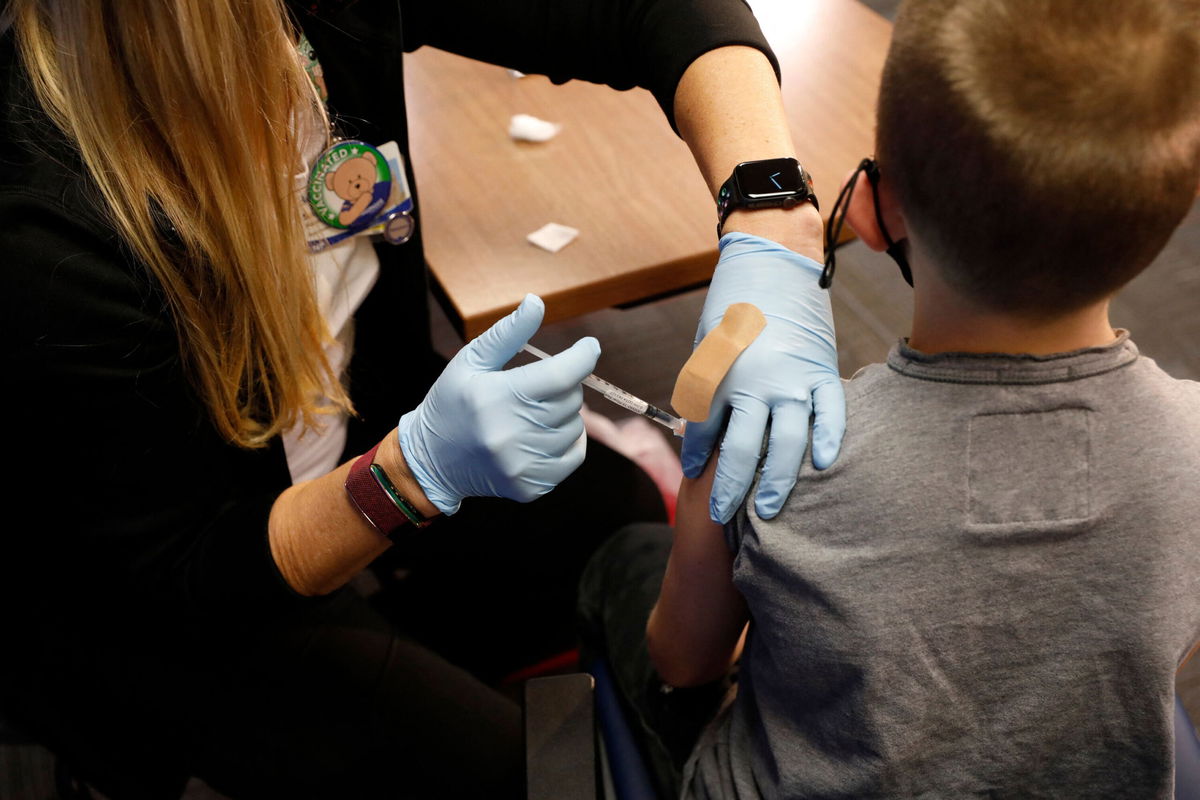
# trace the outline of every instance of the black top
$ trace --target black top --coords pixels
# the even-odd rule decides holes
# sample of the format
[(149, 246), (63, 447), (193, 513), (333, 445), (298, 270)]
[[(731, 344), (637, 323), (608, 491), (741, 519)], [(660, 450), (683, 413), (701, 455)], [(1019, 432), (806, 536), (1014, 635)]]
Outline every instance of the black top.
[[(8, 621), (47, 619), (49, 614), (117, 619), (159, 613), (175, 621), (224, 624), (308, 602), (288, 589), (270, 557), (266, 532), (270, 505), (291, 482), (281, 442), (253, 452), (221, 440), (183, 372), (175, 329), (157, 285), (118, 241), (75, 151), (36, 106), (16, 61), (11, 35), (0, 36), (0, 251), (7, 287), (0, 295), (4, 368), (3, 415), (15, 439), (6, 493), (9, 521), (0, 537), (0, 575)], [(687, 64), (712, 47), (744, 43), (770, 53), (753, 17), (741, 0), (487, 0), (297, 2), (292, 9), (322, 62), (332, 110), (343, 134), (375, 143), (394, 139), (408, 157), (401, 53), (426, 44), (564, 81), (574, 78), (651, 90), (670, 118), (674, 89)], [(356, 348), (350, 369), (351, 393), (362, 418), (351, 421), (347, 456), (367, 450), (421, 399), (438, 370), (429, 342), (420, 224), (414, 239), (401, 247), (379, 246), (381, 278), (357, 314)], [(401, 365), (395, 354), (396, 341), (417, 357)]]

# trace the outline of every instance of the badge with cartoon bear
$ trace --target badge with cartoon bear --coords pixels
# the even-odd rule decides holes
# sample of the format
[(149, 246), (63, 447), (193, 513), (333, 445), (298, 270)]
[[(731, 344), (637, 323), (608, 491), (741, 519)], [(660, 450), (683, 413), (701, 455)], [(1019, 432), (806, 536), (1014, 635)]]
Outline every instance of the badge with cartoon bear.
[(402, 157), (395, 142), (388, 142), (377, 148), (362, 141), (347, 140), (337, 142), (320, 154), (312, 169), (304, 192), (307, 203), (305, 225), (310, 251), (317, 252), (357, 234), (380, 235), (391, 244), (401, 244), (411, 238), (416, 222), (412, 216), (413, 204)]
[(391, 172), (386, 159), (378, 149), (364, 142), (348, 140), (334, 144), (318, 158), (311, 172), (308, 189), (308, 201), (317, 218), (330, 227), (353, 231), (369, 226), (379, 215), (391, 191)]

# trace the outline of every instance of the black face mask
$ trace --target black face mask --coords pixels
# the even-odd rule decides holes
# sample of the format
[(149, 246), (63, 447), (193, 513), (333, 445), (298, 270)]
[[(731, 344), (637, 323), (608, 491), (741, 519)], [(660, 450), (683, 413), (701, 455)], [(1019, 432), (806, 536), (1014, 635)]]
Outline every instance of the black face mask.
[(914, 284), (903, 246), (903, 240), (896, 242), (892, 239), (884, 223), (880, 209), (878, 186), (880, 172), (877, 163), (869, 157), (862, 160), (841, 190), (832, 209), (830, 221), (825, 230), (825, 264), (818, 284), (823, 288), (827, 288), (831, 285), (836, 266), (835, 261), (836, 244), (840, 239), (850, 201), (858, 181), (859, 174), (865, 172), (871, 187), (876, 220), (886, 245), (886, 252), (897, 264), (905, 281), (910, 287)]

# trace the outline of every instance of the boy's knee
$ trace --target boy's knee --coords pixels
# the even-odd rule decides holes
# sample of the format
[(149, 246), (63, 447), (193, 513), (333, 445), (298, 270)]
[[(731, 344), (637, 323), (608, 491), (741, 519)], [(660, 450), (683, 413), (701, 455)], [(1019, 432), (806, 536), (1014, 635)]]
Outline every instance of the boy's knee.
[(579, 594), (581, 605), (590, 599), (600, 600), (612, 589), (648, 571), (657, 570), (660, 564), (665, 568), (666, 558), (669, 554), (673, 535), (671, 526), (659, 523), (636, 523), (622, 528), (602, 544), (590, 558), (581, 577)]
[(659, 523), (636, 523), (623, 528), (611, 537), (592, 555), (580, 579), (577, 603), (577, 611), (585, 642), (603, 630), (606, 617), (611, 616), (613, 605), (624, 605), (621, 599), (651, 591), (650, 604), (657, 594), (669, 555), (673, 534), (671, 526)]

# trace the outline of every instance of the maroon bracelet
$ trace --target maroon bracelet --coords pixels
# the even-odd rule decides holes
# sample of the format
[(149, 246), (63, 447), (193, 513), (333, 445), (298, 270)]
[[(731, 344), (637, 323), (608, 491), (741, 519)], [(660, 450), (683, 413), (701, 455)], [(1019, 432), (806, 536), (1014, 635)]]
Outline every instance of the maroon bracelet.
[(387, 538), (392, 539), (395, 532), (406, 524), (419, 528), (427, 527), (431, 521), (422, 516), (407, 500), (400, 495), (380, 465), (374, 464), (374, 457), (380, 445), (379, 444), (356, 460), (345, 483), (346, 492), (351, 502), (369, 524)]

